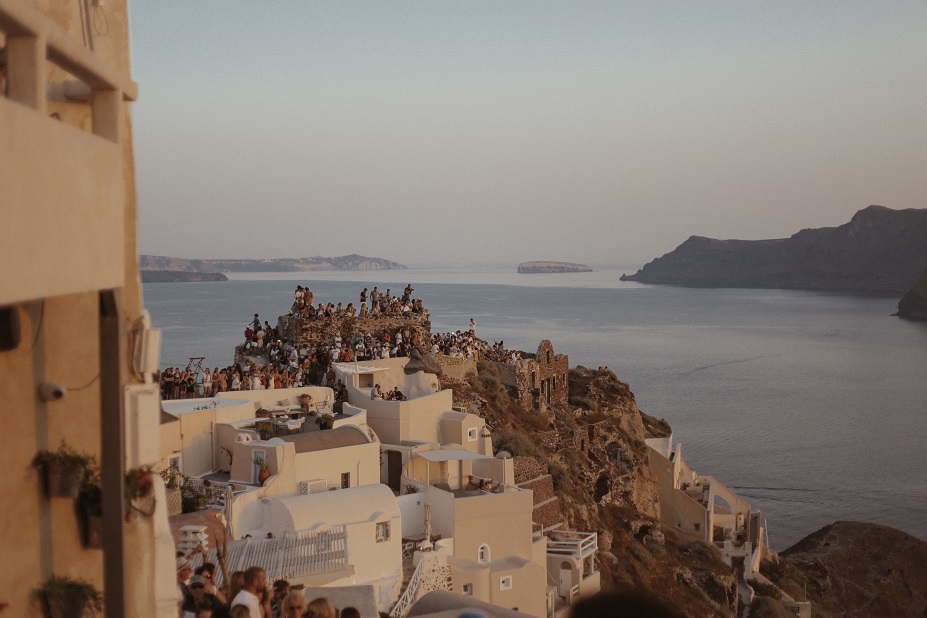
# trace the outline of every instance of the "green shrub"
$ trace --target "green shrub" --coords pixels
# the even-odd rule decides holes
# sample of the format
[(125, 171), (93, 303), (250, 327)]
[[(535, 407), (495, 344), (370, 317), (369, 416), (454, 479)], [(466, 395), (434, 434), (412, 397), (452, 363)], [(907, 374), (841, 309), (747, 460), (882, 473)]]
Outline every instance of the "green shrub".
[(211, 500), (214, 492), (209, 488), (200, 485), (187, 482), (185, 478), (181, 486), (182, 513), (188, 513), (198, 511), (205, 507)]
[(509, 429), (505, 429), (494, 434), (494, 448), (497, 453), (504, 450), (509, 452), (514, 456), (522, 456), (541, 457), (542, 453), (534, 441), (523, 433)]

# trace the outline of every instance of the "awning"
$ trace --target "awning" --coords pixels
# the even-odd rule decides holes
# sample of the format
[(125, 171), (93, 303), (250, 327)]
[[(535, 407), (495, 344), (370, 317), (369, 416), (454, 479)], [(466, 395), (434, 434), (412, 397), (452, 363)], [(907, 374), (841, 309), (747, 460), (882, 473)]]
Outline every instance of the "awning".
[(461, 449), (448, 449), (446, 450), (436, 450), (414, 453), (415, 456), (421, 457), (431, 462), (438, 462), (464, 460), (488, 459), (492, 456), (484, 455)]

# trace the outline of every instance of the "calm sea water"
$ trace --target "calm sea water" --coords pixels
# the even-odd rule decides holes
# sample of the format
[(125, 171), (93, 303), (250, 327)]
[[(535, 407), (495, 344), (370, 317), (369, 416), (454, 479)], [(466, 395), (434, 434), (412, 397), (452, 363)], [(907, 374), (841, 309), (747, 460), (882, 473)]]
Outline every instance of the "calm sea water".
[(206, 356), (205, 366), (230, 365), (234, 347), (254, 312), (272, 322), (289, 308), (296, 284), (310, 285), (317, 302), (357, 302), (362, 287), (401, 290), (410, 281), (430, 311), (433, 331), (466, 329), (473, 317), (479, 335), (488, 340), (504, 340), (507, 347), (534, 351), (542, 338), (550, 338), (558, 352), (569, 353), (571, 365), (608, 366), (631, 385), (641, 409), (672, 424), (676, 441), (683, 443), (685, 457), (698, 472), (715, 476), (749, 500), (766, 518), (772, 547), (782, 550), (827, 523), (846, 518), (885, 524), (927, 539), (927, 326), (891, 318), (897, 300), (775, 290), (702, 290), (618, 282), (619, 271), (550, 275), (518, 275), (509, 268), (423, 269), (379, 272), (236, 274), (233, 281), (218, 283), (149, 284), (144, 287), (145, 304), (163, 335), (162, 366), (185, 366), (189, 356)]

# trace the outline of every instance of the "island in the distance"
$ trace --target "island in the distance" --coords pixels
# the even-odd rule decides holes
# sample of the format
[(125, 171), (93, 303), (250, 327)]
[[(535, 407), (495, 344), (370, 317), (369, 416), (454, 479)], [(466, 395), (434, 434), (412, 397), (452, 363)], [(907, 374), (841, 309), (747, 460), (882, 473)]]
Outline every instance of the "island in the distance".
[(765, 240), (724, 240), (692, 236), (671, 252), (646, 264), (635, 274), (621, 276), (622, 281), (697, 287), (772, 288), (871, 294), (906, 293), (927, 267), (927, 209), (896, 210), (874, 205), (858, 211), (848, 223), (836, 227), (802, 230), (788, 238)]
[(319, 256), (299, 258), (253, 259), (192, 259), (162, 256), (140, 255), (140, 270), (145, 271), (176, 271), (194, 273), (259, 272), (301, 272), (346, 270), (350, 271), (407, 269), (405, 265), (379, 258), (353, 254), (339, 257), (323, 257)]
[(586, 265), (566, 262), (544, 261), (530, 261), (528, 262), (523, 262), (517, 267), (517, 272), (521, 274), (554, 273), (593, 272), (592, 268)]
[(217, 282), (228, 281), (228, 277), (224, 274), (220, 272), (210, 273), (169, 270), (141, 270), (141, 279), (143, 283), (163, 283), (186, 282)]

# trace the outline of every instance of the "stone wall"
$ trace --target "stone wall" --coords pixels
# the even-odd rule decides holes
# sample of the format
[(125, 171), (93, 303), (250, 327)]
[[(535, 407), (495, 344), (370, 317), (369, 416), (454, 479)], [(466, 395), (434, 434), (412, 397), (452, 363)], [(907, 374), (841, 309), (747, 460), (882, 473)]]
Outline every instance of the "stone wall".
[(520, 484), (547, 474), (547, 470), (546, 466), (533, 457), (514, 457), (513, 460), (515, 483)]
[(535, 433), (534, 435), (535, 440), (545, 448), (552, 451), (555, 451), (559, 449), (561, 444), (561, 435), (559, 431), (555, 430)]
[(569, 361), (568, 356), (563, 354), (556, 355), (550, 340), (542, 340), (534, 357), (523, 358), (515, 363), (495, 363), (501, 383), (515, 389), (519, 400), (522, 404), (538, 410), (546, 410), (548, 406), (567, 407), (569, 398), (568, 381)]
[(606, 421), (599, 421), (601, 422), (581, 426), (575, 430), (561, 436), (561, 443), (572, 449), (587, 455), (590, 448), (594, 445), (602, 446), (602, 443), (606, 437), (611, 425)]
[(443, 354), (429, 354), (429, 357), (435, 361), (441, 368), (444, 376), (452, 379), (463, 380), (470, 374), (475, 374), (477, 371), (477, 361), (475, 357), (468, 358), (460, 357), (453, 357)]
[(562, 515), (560, 509), (560, 503), (558, 497), (534, 508), (532, 515), (532, 521), (536, 524), (543, 530), (554, 528), (562, 525)]
[(546, 466), (532, 457), (515, 457), (514, 461), (515, 481), (519, 488), (532, 491), (533, 495), (533, 506), (532, 519), (534, 523), (533, 531), (538, 531), (552, 528), (561, 525), (562, 521), (559, 499), (554, 491), (552, 475), (548, 474)]
[(278, 331), (283, 324), (288, 339), (303, 343), (330, 344), (336, 333), (340, 333), (343, 340), (347, 341), (354, 333), (376, 335), (378, 341), (382, 340), (381, 334), (387, 330), (391, 335), (391, 345), (395, 343), (392, 335), (398, 330), (408, 328), (412, 334), (413, 342), (417, 337), (424, 343), (430, 343), (431, 329), (430, 321), (427, 314), (408, 317), (389, 316), (360, 318), (348, 316), (316, 319), (297, 319), (282, 315), (278, 322)]

